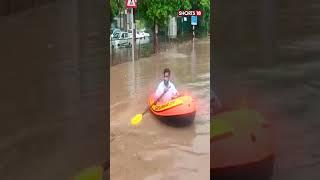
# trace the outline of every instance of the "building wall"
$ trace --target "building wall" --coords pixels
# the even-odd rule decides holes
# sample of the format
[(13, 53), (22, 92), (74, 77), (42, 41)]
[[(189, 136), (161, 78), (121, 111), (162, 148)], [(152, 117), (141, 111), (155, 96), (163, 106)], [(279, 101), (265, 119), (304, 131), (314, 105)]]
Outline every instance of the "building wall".
[(0, 16), (4, 16), (9, 14), (9, 0), (0, 0)]
[(54, 2), (57, 0), (0, 0), (0, 16), (5, 16), (25, 11), (32, 8), (38, 7), (45, 4), (52, 2)]
[[(107, 117), (104, 104), (109, 101), (106, 96), (109, 90), (105, 82), (105, 76), (110, 74), (106, 70), (106, 62), (105, 46), (109, 47), (109, 43), (105, 44), (105, 14), (105, 1), (62, 0), (56, 3), (47, 0), (34, 1), (34, 6), (41, 5), (41, 8), (30, 9), (31, 5), (14, 0), (9, 2), (15, 2), (19, 11), (0, 18), (0, 47), (1, 51), (0, 78), (1, 85), (0, 92), (0, 118), (3, 122), (0, 127), (0, 180), (18, 180), (22, 179), (43, 180), (51, 180), (70, 179), (84, 169), (102, 164), (107, 158), (109, 148), (105, 148), (105, 143), (109, 136), (103, 134), (108, 127)], [(4, 1), (0, 0), (4, 5)]]

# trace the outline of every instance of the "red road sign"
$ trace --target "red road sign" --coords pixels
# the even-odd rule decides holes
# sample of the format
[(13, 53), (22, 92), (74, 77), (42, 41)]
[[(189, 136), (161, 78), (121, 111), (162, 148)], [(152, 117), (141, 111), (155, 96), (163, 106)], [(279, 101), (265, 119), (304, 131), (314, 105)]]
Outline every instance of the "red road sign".
[(137, 0), (126, 0), (126, 7), (129, 8), (137, 8), (137, 4), (136, 6), (137, 3)]

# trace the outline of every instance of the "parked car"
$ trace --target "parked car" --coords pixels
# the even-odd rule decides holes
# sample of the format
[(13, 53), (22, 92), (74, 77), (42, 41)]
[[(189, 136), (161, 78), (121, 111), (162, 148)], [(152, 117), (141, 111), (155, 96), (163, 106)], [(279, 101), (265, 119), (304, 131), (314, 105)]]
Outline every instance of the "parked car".
[(140, 33), (145, 37), (150, 37), (150, 34), (146, 32), (146, 29), (144, 28), (140, 30)]
[(132, 46), (131, 42), (131, 38), (129, 38), (129, 36), (127, 32), (118, 32), (120, 33), (115, 33), (113, 37), (112, 38), (111, 43), (111, 47), (114, 48), (126, 47), (130, 47)]
[(111, 30), (110, 28), (110, 32), (111, 40), (114, 36), (114, 35), (121, 32), (121, 30), (116, 28), (112, 28)]
[[(140, 39), (143, 38), (148, 37), (151, 35), (148, 33), (143, 32), (145, 31), (136, 31), (136, 39)], [(128, 32), (130, 38), (132, 38), (132, 29), (129, 29)]]
[(128, 31), (128, 35), (131, 39), (132, 37), (132, 29), (129, 29)]
[(140, 34), (145, 38), (146, 37), (150, 37), (150, 34), (143, 31), (141, 31)]
[(141, 38), (145, 38), (144, 34), (138, 31), (136, 33), (136, 38), (140, 39)]
[(148, 37), (143, 37), (145, 38), (137, 39), (136, 42), (137, 47), (138, 46), (150, 43), (150, 38)]

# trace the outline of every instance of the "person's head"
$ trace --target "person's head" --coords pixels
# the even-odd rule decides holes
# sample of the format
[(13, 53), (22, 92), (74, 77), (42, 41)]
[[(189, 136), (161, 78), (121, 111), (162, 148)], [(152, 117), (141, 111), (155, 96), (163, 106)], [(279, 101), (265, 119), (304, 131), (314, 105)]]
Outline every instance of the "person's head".
[(169, 68), (165, 68), (163, 74), (164, 72), (164, 81), (165, 85), (168, 85), (169, 84), (169, 80), (170, 78), (171, 72)]

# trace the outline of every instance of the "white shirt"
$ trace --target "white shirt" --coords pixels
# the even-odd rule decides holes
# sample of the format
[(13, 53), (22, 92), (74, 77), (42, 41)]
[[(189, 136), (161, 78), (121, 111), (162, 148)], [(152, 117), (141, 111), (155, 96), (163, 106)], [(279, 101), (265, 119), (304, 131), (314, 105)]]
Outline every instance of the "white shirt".
[[(165, 93), (159, 101), (165, 102), (171, 100), (178, 92), (175, 87), (171, 81), (169, 81), (169, 86), (168, 84), (169, 88), (168, 91)], [(155, 99), (158, 99), (163, 93), (167, 87), (164, 83), (164, 81), (162, 81), (158, 86), (156, 91), (155, 94)]]

